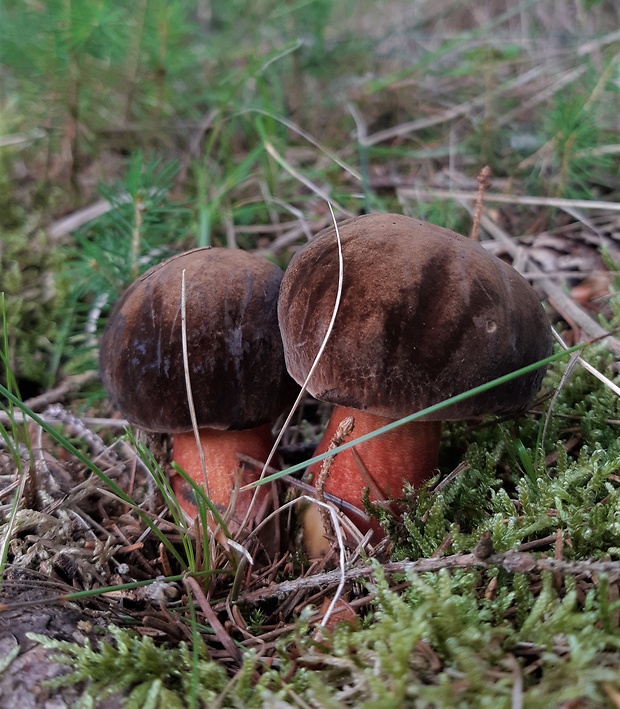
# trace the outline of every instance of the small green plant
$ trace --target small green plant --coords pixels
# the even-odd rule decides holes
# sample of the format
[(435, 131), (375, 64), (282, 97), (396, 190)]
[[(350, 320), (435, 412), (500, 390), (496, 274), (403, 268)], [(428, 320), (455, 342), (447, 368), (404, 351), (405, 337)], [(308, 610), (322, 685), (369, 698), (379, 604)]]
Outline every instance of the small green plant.
[[(461, 423), (446, 431), (443, 454), (446, 465), (456, 465), (451, 458), (468, 466), (448, 487), (434, 492), (427, 490), (412, 496), (410, 511), (405, 516), (405, 534), (398, 537), (397, 558), (417, 558), (433, 555), (449, 535), (449, 552), (461, 552), (473, 549), (483, 531), (489, 531), (495, 548), (504, 551), (549, 535), (560, 533), (571, 542), (567, 553), (573, 558), (599, 558), (604, 555), (620, 559), (620, 527), (618, 516), (620, 505), (620, 487), (614, 483), (614, 472), (620, 464), (620, 448), (617, 429), (618, 397), (582, 368), (577, 368), (556, 399), (545, 437), (545, 449), (541, 450), (540, 434), (545, 418), (522, 417), (518, 421), (465, 432)], [(576, 433), (575, 423), (583, 443), (576, 458), (569, 456), (564, 447)], [(556, 387), (565, 367), (557, 362), (547, 374), (547, 387)], [(593, 359), (603, 372), (608, 358), (601, 354)], [(468, 441), (467, 451), (463, 456), (462, 441), (465, 435)], [(553, 464), (544, 461), (547, 456), (554, 460)]]
[(160, 160), (143, 158), (142, 154), (137, 154), (130, 160), (124, 181), (111, 187), (101, 187), (101, 194), (112, 206), (105, 214), (80, 230), (75, 236), (75, 242), (64, 249), (64, 258), (59, 278), (68, 292), (67, 306), (61, 314), (62, 321), (61, 336), (57, 337), (55, 343), (57, 358), (65, 360), (68, 371), (79, 371), (96, 368), (92, 356), (102, 321), (101, 315), (109, 310), (125, 288), (148, 268), (185, 247), (188, 242), (188, 226), (191, 214), (185, 206), (171, 201), (169, 195), (178, 167), (174, 162), (164, 164)]
[[(606, 186), (614, 174), (615, 156), (599, 147), (614, 141), (613, 123), (615, 110), (612, 106), (615, 102), (617, 91), (612, 87), (613, 77), (617, 70), (617, 57), (613, 57), (602, 69), (590, 67), (573, 90), (558, 92), (542, 122), (546, 141), (536, 154), (540, 174), (549, 194), (554, 196), (591, 199), (596, 197), (596, 187)], [(532, 164), (532, 157), (525, 163)]]
[(469, 226), (470, 220), (463, 210), (454, 202), (447, 203), (444, 201), (435, 200), (430, 202), (417, 202), (414, 209), (407, 210), (409, 215), (452, 230), (458, 233), (465, 233)]
[(76, 233), (75, 244), (68, 249), (67, 256), (68, 266), (64, 272), (67, 280), (76, 284), (77, 294), (82, 298), (89, 296), (93, 298), (105, 293), (114, 301), (125, 287), (151, 266), (180, 248), (188, 237), (189, 210), (183, 205), (171, 201), (169, 195), (179, 166), (174, 162), (163, 163), (160, 159), (145, 158), (138, 152), (129, 162), (124, 180), (110, 187), (100, 186), (101, 196), (109, 202), (111, 207), (105, 214)]

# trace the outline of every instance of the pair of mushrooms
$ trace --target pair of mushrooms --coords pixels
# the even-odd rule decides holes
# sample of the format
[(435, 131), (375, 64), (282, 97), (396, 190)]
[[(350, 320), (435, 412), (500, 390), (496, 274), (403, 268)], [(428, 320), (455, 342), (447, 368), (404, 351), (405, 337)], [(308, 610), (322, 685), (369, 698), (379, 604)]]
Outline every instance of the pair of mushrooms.
[[(313, 363), (331, 319), (338, 287), (338, 244), (333, 226), (323, 231), (295, 256), (283, 277), (279, 268), (254, 254), (217, 248), (197, 249), (172, 258), (148, 271), (125, 292), (112, 314), (101, 343), (101, 376), (113, 402), (130, 422), (145, 430), (173, 432), (173, 458), (201, 486), (203, 482), (202, 467), (190, 419), (181, 333), (181, 273), (185, 271), (186, 293), (187, 357), (193, 399), (207, 471), (208, 495), (222, 511), (228, 506), (234, 489), (257, 478), (258, 470), (240, 463), (238, 453), (264, 462), (272, 445), (270, 425), (290, 404)], [(316, 398), (336, 405), (316, 453), (325, 452), (342, 419), (354, 417), (353, 438), (549, 356), (552, 340), (544, 311), (532, 287), (514, 269), (471, 240), (445, 229), (397, 214), (377, 214), (352, 218), (339, 225), (344, 268), (341, 302), (330, 338), (307, 388)], [(369, 475), (385, 498), (400, 498), (405, 482), (417, 487), (433, 475), (437, 463), (441, 422), (433, 418), (400, 426), (336, 456), (323, 490), (360, 508)], [(545, 371), (539, 369), (441, 411), (441, 419), (452, 420), (492, 413), (517, 413), (532, 403)], [(308, 550), (316, 554), (327, 547), (318, 516), (310, 512), (305, 521)], [(192, 517), (196, 510), (192, 492), (178, 475), (172, 484), (183, 508)], [(240, 525), (247, 512), (252, 491), (237, 495), (232, 522)]]

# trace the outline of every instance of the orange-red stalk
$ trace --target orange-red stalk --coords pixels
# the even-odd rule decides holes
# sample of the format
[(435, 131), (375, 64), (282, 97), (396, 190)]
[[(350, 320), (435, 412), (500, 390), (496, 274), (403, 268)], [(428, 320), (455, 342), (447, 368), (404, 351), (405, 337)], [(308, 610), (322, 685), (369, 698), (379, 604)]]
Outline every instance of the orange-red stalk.
[[(262, 462), (266, 461), (273, 444), (270, 425), (265, 425), (258, 428), (243, 430), (218, 430), (210, 428), (198, 429), (205, 460), (208, 489), (208, 496), (222, 515), (227, 511), (236, 486), (240, 487), (258, 479), (260, 475), (260, 468), (241, 462), (237, 454), (242, 454)], [(174, 433), (173, 440), (173, 459), (204, 491), (205, 487), (203, 470), (194, 432)], [(192, 520), (198, 513), (192, 490), (180, 475), (174, 475), (172, 481), (173, 490), (183, 510)], [(236, 531), (243, 522), (255, 490), (237, 492), (234, 510), (229, 526), (231, 532)], [(258, 488), (257, 501), (254, 506), (252, 516), (259, 513), (269, 491), (269, 484)]]
[[(441, 421), (416, 421), (396, 428), (385, 434), (373, 438), (354, 447), (364, 467), (383, 495), (387, 500), (401, 497), (406, 482), (417, 488), (432, 477), (437, 466), (441, 427)], [(323, 490), (342, 499), (363, 510), (363, 497), (365, 489), (370, 487), (370, 500), (377, 500), (375, 494), (362, 473), (350, 448), (337, 454), (333, 461)], [(327, 450), (342, 420), (349, 415), (356, 421), (350, 438), (357, 438), (388, 424), (392, 420), (355, 410), (336, 406), (316, 451), (317, 455)], [(325, 538), (316, 505), (311, 505), (304, 520), (304, 537), (309, 553), (314, 556), (324, 552), (330, 547)], [(377, 542), (385, 535), (375, 521), (369, 525), (356, 515), (349, 515), (363, 533), (372, 527), (374, 532), (372, 541)], [(320, 462), (309, 467), (315, 483), (322, 466)]]

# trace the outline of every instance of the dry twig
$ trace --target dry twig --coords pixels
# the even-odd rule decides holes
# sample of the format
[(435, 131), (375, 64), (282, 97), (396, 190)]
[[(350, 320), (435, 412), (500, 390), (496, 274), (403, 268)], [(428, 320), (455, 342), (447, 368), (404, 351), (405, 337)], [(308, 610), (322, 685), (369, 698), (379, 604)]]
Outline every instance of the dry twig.
[(481, 170), (477, 178), (479, 187), (474, 207), (474, 211), (470, 238), (474, 241), (478, 241), (479, 235), (480, 223), (484, 202), (484, 196), (490, 186), (489, 178), (491, 173), (490, 167), (486, 164)]
[[(550, 571), (572, 576), (592, 576), (596, 574), (605, 574), (614, 578), (620, 577), (620, 561), (567, 561), (546, 557), (538, 558), (527, 552), (510, 551), (502, 553), (496, 553), (484, 559), (473, 553), (427, 558), (411, 561), (385, 563), (378, 567), (375, 563), (350, 569), (345, 572), (345, 578), (347, 582), (373, 577), (379, 567), (385, 575), (436, 572), (444, 569), (463, 568), (480, 568), (485, 569), (499, 567), (510, 573), (539, 573), (545, 571)], [(270, 598), (285, 598), (290, 594), (302, 589), (308, 590), (322, 586), (330, 586), (342, 581), (342, 572), (337, 570), (284, 582), (241, 595), (238, 601), (250, 604), (258, 603)]]

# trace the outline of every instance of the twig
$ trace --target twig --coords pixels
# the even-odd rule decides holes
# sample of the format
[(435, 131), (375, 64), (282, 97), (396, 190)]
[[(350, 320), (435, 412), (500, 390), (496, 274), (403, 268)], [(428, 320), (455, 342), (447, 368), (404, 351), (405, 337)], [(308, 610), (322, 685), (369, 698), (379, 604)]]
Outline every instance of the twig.
[[(130, 426), (129, 422), (125, 419), (119, 418), (82, 417), (80, 419), (83, 424), (87, 426), (100, 427), (111, 429), (123, 429)], [(20, 411), (15, 411), (10, 414), (0, 410), (0, 424), (5, 426), (13, 421), (18, 424), (30, 420), (30, 417), (24, 414)], [(36, 412), (41, 419), (47, 423), (57, 420), (44, 412), (40, 413)]]
[(96, 379), (98, 375), (96, 371), (92, 370), (69, 377), (56, 387), (36, 397), (33, 397), (24, 401), (25, 406), (34, 411), (40, 410), (50, 404), (56, 403), (64, 399), (67, 394), (77, 391), (85, 384)]
[[(620, 575), (620, 561), (574, 561), (558, 560), (548, 557), (538, 558), (527, 552), (509, 551), (504, 553), (496, 553), (486, 559), (482, 559), (472, 553), (451, 555), (446, 557), (421, 559), (416, 561), (393, 562), (382, 564), (380, 568), (386, 575), (437, 572), (444, 569), (461, 568), (501, 568), (510, 573), (539, 573), (545, 571), (557, 572), (572, 576), (603, 574), (615, 577)], [(337, 570), (284, 582), (241, 595), (238, 602), (257, 603), (269, 598), (285, 598), (301, 589), (307, 590), (322, 586), (330, 586), (342, 581), (342, 572)], [(344, 575), (347, 582), (374, 576), (377, 571), (377, 565), (367, 565), (347, 570)]]
[[(486, 192), (484, 201), (501, 203), (562, 208), (575, 208), (620, 211), (620, 203), (597, 200), (571, 199), (522, 195), (490, 193)], [(408, 186), (404, 185), (396, 188), (399, 198), (418, 200), (421, 197), (474, 201), (477, 197), (475, 192), (456, 190), (448, 190), (425, 187)]]
[[(346, 581), (345, 561), (345, 548), (342, 533), (338, 525), (338, 520), (335, 509), (328, 504), (302, 494), (300, 497), (285, 503), (263, 520), (259, 524), (250, 534), (247, 539), (248, 540), (253, 536), (258, 535), (259, 531), (273, 518), (277, 515), (282, 513), (290, 507), (304, 501), (326, 508), (331, 518), (332, 524), (338, 544), (339, 550), (339, 569), (331, 573), (335, 575), (334, 581), (332, 585), (337, 584), (337, 589), (328, 608), (323, 617), (321, 625), (326, 625), (340, 598)], [(246, 596), (242, 596), (237, 600), (243, 600)], [(344, 521), (348, 520), (345, 516)]]
[(56, 423), (60, 423), (68, 429), (70, 435), (79, 438), (86, 443), (90, 451), (94, 461), (103, 461), (112, 467), (121, 464), (122, 467), (123, 462), (111, 448), (105, 444), (101, 437), (89, 428), (82, 419), (75, 416), (59, 404), (52, 404), (46, 408), (41, 417), (45, 420)]
[(47, 135), (45, 131), (38, 129), (31, 132), (32, 133), (13, 134), (0, 137), (0, 148), (17, 145), (27, 144), (34, 141), (44, 139)]
[(479, 187), (474, 207), (474, 212), (471, 231), (470, 234), (470, 239), (477, 242), (479, 238), (480, 223), (484, 202), (485, 194), (490, 186), (489, 178), (491, 173), (491, 169), (487, 164), (481, 170), (477, 178)]
[[(48, 229), (48, 236), (53, 241), (57, 241), (77, 230), (85, 224), (98, 218), (109, 211), (113, 208), (112, 204), (106, 200), (100, 200), (65, 217), (52, 223)], [(128, 195), (121, 201), (126, 202), (130, 201)]]

